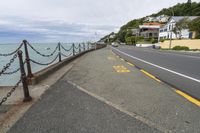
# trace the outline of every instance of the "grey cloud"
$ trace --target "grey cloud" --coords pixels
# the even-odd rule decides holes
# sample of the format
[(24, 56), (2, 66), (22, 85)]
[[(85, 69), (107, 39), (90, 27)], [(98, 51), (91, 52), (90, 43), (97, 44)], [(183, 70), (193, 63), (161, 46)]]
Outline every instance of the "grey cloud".
[[(22, 33), (33, 34), (37, 34), (42, 36), (37, 40), (42, 40), (49, 41), (56, 40), (55, 36), (59, 38), (59, 39), (67, 41), (66, 38), (72, 41), (76, 39), (79, 40), (92, 40), (94, 37), (94, 33), (97, 32), (99, 38), (117, 29), (122, 25), (133, 19), (142, 17), (157, 12), (163, 8), (165, 8), (174, 5), (179, 2), (185, 2), (188, 0), (5, 0), (1, 1), (0, 8), (0, 30), (3, 35), (3, 31), (8, 35), (8, 31), (17, 34), (21, 34), (22, 38), (23, 37)], [(0, 41), (4, 40), (1, 36)], [(199, 2), (200, 0), (192, 0)], [(41, 38), (45, 38), (43, 40)]]

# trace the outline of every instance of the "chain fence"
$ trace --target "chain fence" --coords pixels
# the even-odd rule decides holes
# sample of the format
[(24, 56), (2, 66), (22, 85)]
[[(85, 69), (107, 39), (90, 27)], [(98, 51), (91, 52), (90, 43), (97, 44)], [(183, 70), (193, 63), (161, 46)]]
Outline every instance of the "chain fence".
[[(6, 64), (6, 66), (3, 66), (5, 67), (1, 70), (0, 75), (0, 76), (3, 75), (11, 75), (18, 72), (19, 70), (20, 72), (20, 68), (17, 69), (11, 72), (6, 72), (6, 70), (8, 70), (11, 66), (12, 64), (18, 56), (18, 55), (19, 54), (15, 53), (13, 57), (10, 59), (9, 63)], [(0, 106), (5, 102), (6, 102), (8, 98), (9, 98), (19, 85), (21, 82), (21, 77), (20, 80), (13, 86), (15, 87), (11, 87), (13, 88), (8, 92), (6, 96), (2, 98), (2, 100), (0, 102)], [(18, 51), (15, 51), (18, 52), (19, 50), (19, 49), (18, 47)]]
[(16, 86), (12, 87), (12, 89), (8, 92), (6, 96), (2, 98), (2, 100), (0, 101), (0, 105), (1, 107), (3, 103), (7, 101), (7, 100), (13, 93), (19, 85), (21, 83), (21, 79), (14, 85)]
[(75, 47), (77, 46), (75, 44), (74, 47), (75, 49), (79, 49), (79, 46)]
[(61, 48), (65, 51), (67, 52), (72, 50), (73, 49), (73, 45), (68, 49), (67, 49), (62, 45), (61, 44)]
[(22, 42), (19, 47), (14, 51), (10, 53), (4, 54), (0, 53), (0, 56), (6, 56), (4, 57), (9, 56), (10, 56), (17, 53), (21, 48), (22, 48), (23, 44)]
[[(72, 45), (70, 48), (66, 48), (60, 43), (58, 43), (54, 50), (50, 53), (49, 54), (45, 54), (39, 51), (35, 48), (28, 42), (25, 39), (16, 50), (10, 53), (4, 54), (0, 53), (0, 57), (3, 56), (7, 57), (8, 56), (13, 56), (5, 66), (4, 65), (1, 71), (0, 69), (0, 77), (4, 75), (12, 75), (16, 73), (21, 72), (21, 74), (18, 81), (10, 90), (6, 95), (6, 96), (1, 99), (3, 100), (0, 100), (0, 106), (7, 101), (7, 100), (15, 91), (18, 86), (19, 88), (20, 83), (22, 83), (24, 92), (24, 94), (27, 93), (24, 97), (26, 100), (26, 98), (31, 99), (30, 95), (29, 94), (27, 82), (28, 80), (26, 79), (30, 78), (29, 75), (34, 75), (32, 74), (31, 65), (30, 61), (31, 62), (38, 65), (44, 66), (48, 66), (54, 63), (58, 58), (60, 63), (61, 60), (62, 62), (62, 57), (68, 58), (69, 57), (79, 54), (85, 50), (89, 50), (90, 48), (89, 44), (81, 46), (81, 44), (77, 45), (73, 44)], [(35, 53), (43, 57), (51, 57), (54, 55), (56, 55), (57, 56), (50, 61), (51, 62), (44, 63), (40, 61), (34, 60), (30, 56), (28, 51), (28, 47), (32, 49)], [(19, 60), (19, 67), (16, 69), (12, 71), (7, 71), (15, 61), (18, 56)], [(25, 54), (24, 52), (25, 61), (23, 61), (23, 54), (21, 50), (22, 46), (24, 46)], [(66, 54), (62, 53), (64, 52), (68, 52)], [(26, 74), (27, 71), (27, 76)], [(25, 69), (26, 67), (26, 71)]]
[(6, 66), (4, 66), (2, 70), (0, 72), (0, 76), (4, 74), (9, 67), (10, 67), (17, 57), (17, 54), (16, 54), (10, 59), (9, 63), (6, 64)]
[(29, 43), (27, 43), (30, 48), (38, 54), (44, 57), (49, 57), (53, 56), (56, 52), (58, 50), (59, 46), (57, 45), (53, 52), (47, 55), (45, 54), (43, 54), (36, 49)]
[(71, 53), (67, 55), (66, 55), (62, 53), (61, 54), (62, 56), (67, 58), (68, 57), (72, 56), (74, 54), (72, 53)]
[(32, 59), (30, 59), (30, 61), (38, 65), (41, 65), (46, 66), (50, 65), (56, 61), (58, 59), (59, 55), (58, 53), (57, 55), (51, 62), (47, 63), (41, 63)]

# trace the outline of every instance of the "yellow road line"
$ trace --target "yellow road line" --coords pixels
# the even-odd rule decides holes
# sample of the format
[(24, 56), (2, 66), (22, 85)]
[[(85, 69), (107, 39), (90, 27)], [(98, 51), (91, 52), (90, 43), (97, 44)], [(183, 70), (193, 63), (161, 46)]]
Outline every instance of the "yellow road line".
[(151, 74), (147, 72), (144, 70), (139, 70), (151, 78), (157, 81), (157, 82), (161, 82), (161, 81)]
[(126, 63), (129, 64), (131, 66), (135, 66), (135, 65), (129, 62)]
[(179, 90), (175, 90), (175, 92), (187, 99), (189, 101), (197, 105), (198, 106), (200, 106), (200, 101), (199, 101), (196, 99), (190, 96)]

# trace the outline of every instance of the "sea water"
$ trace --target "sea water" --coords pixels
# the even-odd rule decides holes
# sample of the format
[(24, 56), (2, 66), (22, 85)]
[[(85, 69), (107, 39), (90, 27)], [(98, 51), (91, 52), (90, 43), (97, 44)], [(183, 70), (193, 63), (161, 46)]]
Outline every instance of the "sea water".
[[(20, 72), (17, 72), (17, 73), (10, 75), (1, 75), (0, 78), (0, 86), (10, 86), (14, 85), (19, 81), (20, 77)], [(55, 49), (57, 45), (57, 43), (45, 43), (47, 44), (41, 43), (33, 43), (35, 44), (30, 44), (41, 53), (47, 55), (52, 53)], [(58, 50), (53, 56), (49, 57), (44, 57), (39, 55), (28, 46), (28, 48), (30, 59), (34, 60), (38, 62), (44, 63), (48, 63), (52, 61), (57, 56), (58, 52)], [(3, 54), (10, 53), (16, 50), (20, 45), (21, 44), (0, 44), (0, 53)], [(4, 66), (8, 63), (13, 56), (12, 54), (12, 56), (8, 56), (4, 57), (5, 56), (0, 56), (0, 71), (2, 70)], [(10, 72), (15, 70), (19, 68), (19, 60), (17, 57), (6, 72)], [(38, 65), (31, 62), (31, 66), (32, 70), (33, 73), (37, 72), (49, 66), (46, 66)], [(73, 44), (63, 43), (62, 44), (65, 49), (70, 49), (70, 48), (72, 45)], [(73, 52), (72, 51), (72, 50), (67, 52), (62, 49), (63, 50), (61, 50), (63, 54), (68, 55)], [(25, 59), (24, 51), (24, 47), (20, 48), (23, 52), (23, 58)], [(54, 64), (58, 62), (58, 59), (53, 63)], [(62, 56), (62, 59), (67, 58)], [(74, 44), (76, 45), (77, 48), (78, 46), (78, 44)], [(25, 64), (25, 68), (26, 70), (26, 66)]]

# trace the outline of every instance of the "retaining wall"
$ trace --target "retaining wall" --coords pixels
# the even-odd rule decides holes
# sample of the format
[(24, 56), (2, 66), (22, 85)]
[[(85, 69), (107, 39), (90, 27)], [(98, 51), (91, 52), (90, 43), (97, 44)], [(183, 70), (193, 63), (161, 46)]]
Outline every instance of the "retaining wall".
[[(190, 39), (186, 39), (188, 40), (172, 40), (172, 44), (171, 47), (173, 48), (175, 46), (186, 46), (190, 48), (191, 49), (200, 49), (200, 39), (196, 39), (192, 40)], [(161, 42), (160, 45), (162, 48), (169, 48), (170, 41), (168, 40), (166, 42), (165, 40), (162, 44)]]

